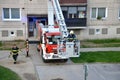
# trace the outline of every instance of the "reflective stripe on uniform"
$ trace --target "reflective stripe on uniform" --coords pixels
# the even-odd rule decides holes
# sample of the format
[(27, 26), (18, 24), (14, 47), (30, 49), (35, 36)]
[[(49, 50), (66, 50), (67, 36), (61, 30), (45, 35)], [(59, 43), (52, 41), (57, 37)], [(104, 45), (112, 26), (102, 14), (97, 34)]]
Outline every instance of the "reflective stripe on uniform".
[(13, 54), (14, 53), (20, 52), (17, 50), (12, 50)]

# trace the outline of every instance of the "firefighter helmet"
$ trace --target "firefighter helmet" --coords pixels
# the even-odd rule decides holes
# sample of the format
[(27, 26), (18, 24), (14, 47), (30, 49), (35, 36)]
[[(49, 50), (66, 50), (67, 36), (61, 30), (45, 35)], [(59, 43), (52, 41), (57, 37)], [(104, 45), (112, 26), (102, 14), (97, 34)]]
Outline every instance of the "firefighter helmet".
[(70, 34), (74, 34), (74, 31), (72, 30), (71, 29)]

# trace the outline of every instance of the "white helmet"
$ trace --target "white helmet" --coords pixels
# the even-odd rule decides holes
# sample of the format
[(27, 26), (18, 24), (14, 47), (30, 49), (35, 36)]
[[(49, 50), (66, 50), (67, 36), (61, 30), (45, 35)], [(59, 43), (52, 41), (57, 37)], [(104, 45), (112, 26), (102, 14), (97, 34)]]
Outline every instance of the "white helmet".
[(74, 31), (72, 30), (71, 29), (70, 34), (74, 34)]

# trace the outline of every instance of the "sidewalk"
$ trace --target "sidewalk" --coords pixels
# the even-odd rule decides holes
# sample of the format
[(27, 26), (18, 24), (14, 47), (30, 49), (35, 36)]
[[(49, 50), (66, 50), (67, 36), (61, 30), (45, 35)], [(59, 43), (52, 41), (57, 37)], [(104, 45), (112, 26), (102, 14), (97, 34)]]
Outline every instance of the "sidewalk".
[(80, 48), (80, 52), (89, 52), (102, 51), (120, 51), (120, 47), (108, 47), (106, 48)]
[[(0, 65), (4, 66), (12, 70), (18, 74), (22, 79), (23, 80), (37, 80), (37, 75), (36, 70), (34, 66), (35, 62), (36, 64), (39, 64), (37, 63), (38, 61), (37, 62), (33, 61), (32, 61), (31, 57), (34, 56), (36, 54), (33, 55), (34, 52), (35, 53), (34, 51), (33, 53), (34, 49), (31, 49), (30, 54), (31, 56), (32, 54), (32, 56), (27, 58), (22, 54), (24, 53), (25, 55), (24, 51), (25, 52), (25, 50), (22, 50), (23, 52), (19, 54), (21, 55), (18, 56), (18, 63), (17, 64), (13, 64), (13, 60), (12, 57), (8, 58), (9, 52), (10, 51), (0, 51)], [(110, 47), (108, 48), (83, 48), (79, 49), (82, 50), (79, 52), (83, 52), (98, 51), (120, 51), (120, 47)], [(37, 60), (39, 59), (35, 59)]]
[(13, 64), (13, 61), (12, 56), (9, 58), (8, 59), (9, 51), (0, 51), (0, 65), (1, 65), (10, 69), (18, 74), (22, 79), (23, 80), (38, 80), (36, 78), (35, 69), (34, 71), (34, 66), (31, 59), (29, 58), (31, 57), (26, 58), (25, 55), (24, 56), (21, 52), (18, 57), (18, 58), (17, 62), (18, 60), (17, 64)]

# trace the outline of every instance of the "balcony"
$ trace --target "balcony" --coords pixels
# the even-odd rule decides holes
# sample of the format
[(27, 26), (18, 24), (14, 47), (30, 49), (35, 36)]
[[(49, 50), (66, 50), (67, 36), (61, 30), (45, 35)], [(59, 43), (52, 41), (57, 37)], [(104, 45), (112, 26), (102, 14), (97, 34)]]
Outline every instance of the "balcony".
[(67, 27), (86, 27), (86, 20), (87, 22), (86, 18), (68, 18), (70, 19), (65, 19), (65, 20)]

